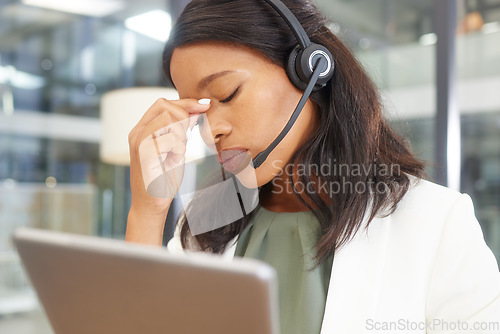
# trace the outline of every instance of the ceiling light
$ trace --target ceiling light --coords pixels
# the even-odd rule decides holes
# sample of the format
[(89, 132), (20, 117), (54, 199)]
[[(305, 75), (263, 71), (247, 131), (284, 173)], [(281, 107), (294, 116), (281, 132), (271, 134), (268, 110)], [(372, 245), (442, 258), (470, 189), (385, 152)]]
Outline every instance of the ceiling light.
[(120, 0), (87, 0), (83, 1), (67, 0), (22, 0), (23, 4), (33, 6), (59, 11), (75, 14), (97, 17), (103, 17), (118, 11), (124, 8), (124, 3)]
[(498, 32), (500, 31), (500, 22), (491, 22), (483, 25), (481, 31), (486, 34)]
[(162, 10), (155, 10), (138, 15), (128, 18), (125, 22), (126, 27), (132, 30), (162, 42), (166, 42), (170, 34), (171, 27), (172, 21), (170, 14)]
[(430, 34), (426, 34), (422, 35), (419, 39), (419, 42), (420, 44), (425, 46), (430, 45), (432, 45), (436, 44), (437, 40), (437, 35), (434, 33), (428, 33)]
[(17, 70), (12, 66), (8, 66), (6, 67), (0, 66), (0, 84), (10, 84), (15, 87), (23, 89), (37, 89), (41, 88), (45, 85), (45, 81), (42, 77), (25, 72)]

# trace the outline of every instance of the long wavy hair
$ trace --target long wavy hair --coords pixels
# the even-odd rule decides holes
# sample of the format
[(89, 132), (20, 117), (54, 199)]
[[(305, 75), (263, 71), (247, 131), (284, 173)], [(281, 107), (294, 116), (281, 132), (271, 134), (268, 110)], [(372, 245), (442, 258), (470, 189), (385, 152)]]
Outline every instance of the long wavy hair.
[[(326, 198), (309, 187), (303, 191), (293, 190), (301, 202), (312, 211), (320, 223), (322, 234), (316, 245), (315, 259), (317, 266), (350, 240), (359, 229), (366, 218), (366, 228), (375, 216), (392, 214), (409, 188), (411, 181), (408, 175), (419, 177), (424, 175), (424, 163), (416, 159), (404, 140), (391, 129), (382, 115), (382, 108), (377, 89), (355, 57), (346, 47), (327, 27), (328, 21), (309, 0), (282, 0), (301, 23), (312, 42), (324, 45), (332, 53), (335, 64), (334, 75), (325, 88), (311, 94), (310, 98), (316, 107), (318, 126), (314, 134), (295, 153), (290, 163), (309, 167), (314, 173), (303, 173), (294, 181), (290, 175), (291, 183), (306, 185), (319, 179), (324, 183), (352, 187), (346, 191), (335, 191)], [(170, 63), (173, 50), (178, 47), (201, 42), (219, 41), (249, 47), (260, 52), (277, 65), (285, 67), (287, 56), (298, 43), (292, 32), (277, 12), (263, 0), (192, 0), (186, 7), (176, 22), (163, 52), (163, 68), (166, 76), (171, 82)], [(212, 231), (192, 236), (185, 214), (181, 214), (177, 223), (181, 225), (181, 242), (183, 247), (214, 253), (222, 253), (232, 239), (240, 235), (247, 225), (252, 215), (252, 211), (244, 217), (230, 224)], [(317, 166), (344, 167), (344, 173), (325, 171)], [(259, 188), (261, 197), (271, 190), (271, 182)]]

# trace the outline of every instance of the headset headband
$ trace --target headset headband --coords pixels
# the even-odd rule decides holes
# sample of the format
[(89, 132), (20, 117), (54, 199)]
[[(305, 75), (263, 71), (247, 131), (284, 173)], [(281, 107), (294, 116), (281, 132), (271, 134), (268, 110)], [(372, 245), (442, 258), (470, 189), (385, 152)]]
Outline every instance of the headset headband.
[(298, 88), (303, 90), (303, 94), (291, 117), (284, 128), (271, 144), (263, 151), (256, 155), (252, 162), (253, 168), (258, 169), (276, 146), (280, 143), (290, 130), (300, 114), (313, 90), (317, 90), (323, 88), (331, 78), (333, 74), (334, 65), (333, 58), (329, 50), (324, 46), (311, 42), (303, 27), (293, 13), (279, 0), (266, 0), (267, 3), (281, 16), (295, 36), (299, 44), (292, 51), (289, 56), (285, 68), (290, 81)]
[(312, 44), (307, 34), (297, 19), (293, 14), (281, 1), (277, 0), (265, 0), (268, 4), (272, 6), (276, 11), (284, 20), (288, 25), (294, 34), (300, 45), (303, 50)]

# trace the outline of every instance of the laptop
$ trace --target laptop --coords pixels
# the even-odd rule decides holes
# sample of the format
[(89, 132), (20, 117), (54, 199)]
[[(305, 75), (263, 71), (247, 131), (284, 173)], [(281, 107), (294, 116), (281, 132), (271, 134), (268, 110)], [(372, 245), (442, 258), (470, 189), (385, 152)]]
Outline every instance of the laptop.
[(139, 333), (206, 334), (279, 334), (278, 294), (276, 272), (269, 264), (253, 259), (235, 257), (231, 262), (218, 255), (202, 253), (171, 254), (164, 248), (127, 243), (123, 241), (28, 228), (19, 228), (14, 232), (13, 239), (25, 269), (56, 334), (135, 334)]

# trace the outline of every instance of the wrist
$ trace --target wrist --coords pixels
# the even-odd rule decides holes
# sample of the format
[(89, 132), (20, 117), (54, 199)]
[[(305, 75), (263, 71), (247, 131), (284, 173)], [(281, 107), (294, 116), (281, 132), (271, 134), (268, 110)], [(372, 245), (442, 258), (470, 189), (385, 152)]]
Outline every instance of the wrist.
[(145, 210), (138, 210), (132, 207), (131, 208), (128, 216), (125, 240), (127, 241), (162, 246), (164, 227), (168, 211), (162, 212), (152, 212)]
[(143, 201), (144, 200), (135, 200), (133, 195), (130, 209), (128, 214), (132, 213), (135, 217), (139, 217), (153, 222), (156, 221), (161, 221), (165, 219), (167, 215), (173, 199), (159, 199)]

